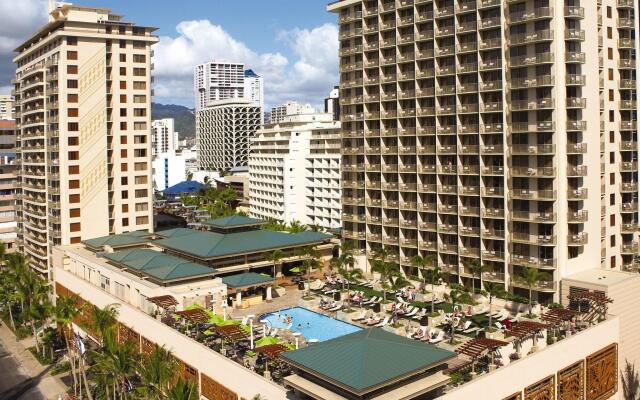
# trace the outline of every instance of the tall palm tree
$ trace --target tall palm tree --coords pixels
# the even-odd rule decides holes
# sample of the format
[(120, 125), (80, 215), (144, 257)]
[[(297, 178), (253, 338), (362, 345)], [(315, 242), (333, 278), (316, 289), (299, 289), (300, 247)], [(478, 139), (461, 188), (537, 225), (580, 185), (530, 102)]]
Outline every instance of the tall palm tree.
[(426, 256), (416, 255), (411, 259), (411, 265), (422, 271), (421, 272), (423, 277), (423, 285), (426, 283), (425, 278), (425, 270), (429, 267), (433, 268), (437, 262), (437, 257), (431, 254)]
[(439, 283), (442, 280), (443, 276), (442, 272), (439, 266), (437, 264), (431, 269), (426, 270), (424, 274), (426, 282), (431, 285), (431, 314), (435, 314), (435, 285)]
[(47, 318), (50, 309), (48, 296), (49, 292), (49, 285), (33, 271), (29, 270), (22, 274), (22, 280), (18, 287), (18, 290), (24, 300), (23, 312), (29, 320), (35, 340), (36, 351), (40, 351), (40, 346), (37, 333), (36, 323)]
[[(301, 271), (306, 274), (307, 278), (307, 288), (310, 288), (310, 283), (311, 271), (320, 267), (320, 262), (316, 257), (310, 256), (309, 258), (305, 259), (300, 267)], [(307, 295), (309, 294), (307, 291)]]
[[(455, 306), (464, 302), (470, 301), (470, 297), (468, 293), (465, 288), (461, 285), (452, 285), (452, 288), (449, 294), (445, 296), (448, 301), (452, 304), (452, 308), (456, 309)], [(451, 343), (455, 342), (454, 341), (455, 335), (455, 327), (451, 324)]]
[(138, 374), (142, 384), (135, 391), (145, 399), (162, 399), (168, 393), (171, 383), (174, 382), (177, 374), (177, 362), (170, 352), (163, 347), (155, 347), (151, 353), (143, 358), (138, 367)]
[(472, 286), (474, 294), (476, 293), (475, 278), (478, 277), (480, 282), (480, 291), (482, 288), (482, 273), (488, 270), (488, 266), (481, 264), (480, 259), (475, 259), (469, 260), (464, 258), (462, 262), (464, 267), (470, 271), (473, 277)]
[(102, 349), (92, 352), (95, 362), (91, 367), (106, 376), (112, 381), (114, 398), (117, 393), (120, 399), (127, 399), (127, 381), (136, 373), (137, 367), (137, 351), (131, 343), (119, 344), (116, 339), (115, 329), (111, 328), (104, 335)]
[(295, 234), (296, 233), (301, 233), (307, 231), (307, 226), (302, 224), (299, 220), (295, 220), (290, 223), (290, 224), (288, 229), (289, 233)]
[(167, 392), (166, 400), (198, 400), (198, 389), (195, 383), (185, 379), (179, 377), (175, 384), (171, 387), (168, 393)]
[(274, 278), (276, 275), (276, 268), (277, 264), (281, 261), (282, 258), (284, 258), (284, 253), (281, 249), (277, 249), (267, 254), (267, 260), (272, 262), (273, 266), (273, 272)]
[(113, 303), (102, 308), (91, 306), (91, 310), (93, 326), (92, 327), (99, 338), (102, 341), (109, 331), (114, 328), (117, 322), (119, 303)]
[(69, 341), (73, 340), (74, 336), (72, 322), (76, 316), (80, 314), (77, 298), (64, 296), (59, 296), (54, 309), (54, 318), (60, 329), (64, 338), (71, 367), (74, 391), (74, 394), (77, 394), (78, 376), (77, 377), (76, 367), (75, 352), (72, 353)]
[(490, 330), (493, 327), (492, 322), (492, 303), (494, 298), (504, 293), (505, 291), (503, 285), (499, 284), (500, 283), (485, 282), (484, 287), (489, 299), (489, 324), (488, 326)]
[(386, 291), (393, 283), (392, 278), (396, 277), (400, 275), (399, 268), (398, 264), (384, 261), (381, 259), (374, 259), (372, 262), (372, 271), (377, 272), (380, 276), (380, 281), (383, 288), (383, 299), (386, 303)]
[(640, 381), (638, 373), (635, 369), (635, 366), (627, 360), (625, 360), (625, 367), (623, 371), (621, 371), (621, 377), (623, 389), (623, 394), (624, 400), (637, 400), (639, 396), (640, 392)]
[(537, 269), (532, 267), (523, 267), (522, 272), (520, 276), (515, 276), (515, 280), (516, 279), (520, 281), (526, 285), (529, 291), (528, 303), (529, 305), (529, 315), (533, 314), (532, 313), (532, 294), (533, 290), (537, 285), (540, 281), (549, 280), (549, 275), (545, 273), (541, 272)]

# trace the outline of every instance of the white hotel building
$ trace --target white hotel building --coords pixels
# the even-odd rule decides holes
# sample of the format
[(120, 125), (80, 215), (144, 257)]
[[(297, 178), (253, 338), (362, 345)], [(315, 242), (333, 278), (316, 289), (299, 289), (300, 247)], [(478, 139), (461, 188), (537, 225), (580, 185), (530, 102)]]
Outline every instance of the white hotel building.
[(250, 192), (250, 214), (254, 217), (265, 219), (274, 219), (288, 223), (296, 220), (308, 225), (317, 225), (324, 228), (337, 228), (341, 227), (340, 176), (340, 122), (333, 121), (332, 114), (317, 113), (285, 116), (280, 122), (266, 125), (251, 142), (251, 153), (249, 158)]

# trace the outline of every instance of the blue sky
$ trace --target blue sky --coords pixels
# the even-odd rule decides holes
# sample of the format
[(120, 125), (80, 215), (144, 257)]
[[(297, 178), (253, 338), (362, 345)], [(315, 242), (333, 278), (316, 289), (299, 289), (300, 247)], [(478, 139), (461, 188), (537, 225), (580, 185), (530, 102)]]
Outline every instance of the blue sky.
[[(265, 78), (265, 101), (269, 107), (291, 99), (319, 106), (338, 79), (338, 50), (336, 15), (326, 12), (327, 0), (184, 0), (178, 1), (154, 0), (81, 0), (72, 2), (79, 5), (111, 8), (114, 13), (125, 15), (126, 20), (159, 28), (157, 34), (161, 40), (155, 51), (156, 102), (193, 105), (192, 72), (193, 65), (215, 58), (243, 62)], [(14, 45), (43, 23), (46, 13), (46, 0), (20, 0), (17, 5), (12, 1), (0, 0), (0, 41)], [(10, 78), (8, 61), (10, 57), (9, 44), (4, 47), (0, 44), (0, 87), (6, 87)], [(16, 26), (12, 29), (2, 27), (5, 22)]]

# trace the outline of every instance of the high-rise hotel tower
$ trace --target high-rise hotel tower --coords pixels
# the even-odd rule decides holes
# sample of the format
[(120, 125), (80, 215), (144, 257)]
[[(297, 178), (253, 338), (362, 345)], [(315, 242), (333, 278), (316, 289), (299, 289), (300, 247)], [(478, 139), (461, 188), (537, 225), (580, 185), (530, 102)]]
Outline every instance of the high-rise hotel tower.
[(410, 262), (414, 255), (435, 255), (441, 268), (455, 281), (469, 282), (475, 276), (469, 267), (474, 259), (486, 267), (481, 279), (501, 283), (515, 293), (526, 294), (529, 289), (519, 278), (526, 267), (538, 269), (548, 277), (534, 284), (535, 296), (544, 303), (559, 298), (559, 278), (599, 265), (608, 269), (632, 269), (637, 251), (638, 194), (636, 72), (637, 34), (636, 3), (630, 0), (344, 0), (331, 3), (327, 9), (339, 15), (341, 113), (343, 149), (343, 212), (357, 217), (343, 223), (344, 236), (354, 241), (361, 253), (371, 257), (372, 251), (385, 245), (407, 274), (417, 275)]
[(50, 250), (54, 247), (114, 233), (152, 229), (152, 199), (150, 122), (151, 72), (151, 45), (159, 40), (151, 34), (155, 29), (127, 23), (108, 9), (63, 4), (50, 10), (49, 21), (16, 49), (15, 104), (17, 135), (19, 200), (17, 213), (19, 238), (22, 250), (29, 258), (31, 267), (44, 274), (48, 272)]

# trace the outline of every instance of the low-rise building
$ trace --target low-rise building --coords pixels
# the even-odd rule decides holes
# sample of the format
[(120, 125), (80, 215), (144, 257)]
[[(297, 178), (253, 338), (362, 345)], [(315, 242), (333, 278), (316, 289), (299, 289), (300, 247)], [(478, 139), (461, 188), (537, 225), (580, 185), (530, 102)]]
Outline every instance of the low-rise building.
[(186, 157), (173, 151), (156, 155), (152, 163), (153, 171), (153, 181), (155, 190), (162, 191), (169, 187), (173, 186), (185, 180), (186, 176)]
[(305, 114), (315, 114), (316, 110), (309, 104), (302, 104), (295, 101), (288, 101), (288, 102), (279, 106), (272, 107), (271, 111), (269, 115), (269, 123), (274, 124), (282, 121), (285, 117), (294, 115)]
[(9, 95), (0, 95), (0, 120), (14, 120), (14, 99)]
[(340, 122), (333, 121), (332, 114), (303, 114), (287, 116), (278, 123), (266, 125), (251, 142), (252, 151), (249, 160), (250, 214), (256, 218), (273, 219), (288, 223), (295, 221), (328, 229), (341, 227), (340, 154)]

